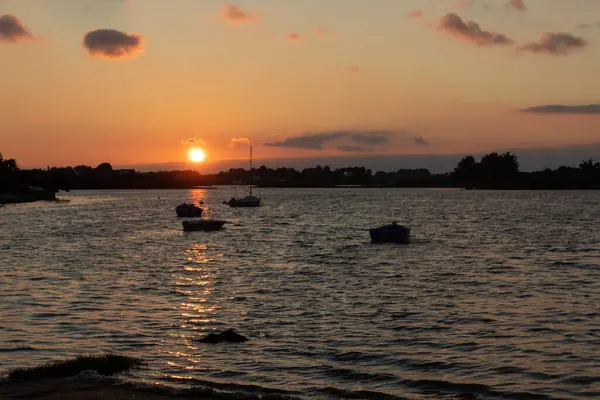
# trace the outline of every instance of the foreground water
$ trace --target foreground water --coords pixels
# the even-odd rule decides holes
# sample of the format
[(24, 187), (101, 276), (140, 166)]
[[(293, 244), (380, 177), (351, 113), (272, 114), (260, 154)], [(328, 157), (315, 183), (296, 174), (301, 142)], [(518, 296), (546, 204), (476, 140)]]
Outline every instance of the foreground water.
[[(74, 192), (61, 197), (69, 202), (16, 205), (0, 208), (0, 372), (83, 353), (114, 351), (145, 358), (150, 367), (126, 377), (171, 385), (202, 385), (231, 391), (271, 392), (323, 398), (328, 397), (381, 398), (384, 394), (414, 398), (471, 394), (478, 398), (523, 398), (556, 399), (600, 396), (600, 193), (596, 192), (490, 192), (449, 190), (341, 189), (263, 190), (264, 206), (258, 209), (232, 209), (220, 203), (236, 193), (229, 190)], [(221, 232), (183, 232), (173, 208), (184, 200), (205, 200), (208, 215), (233, 221)], [(407, 246), (370, 244), (367, 228), (394, 220), (413, 225), (414, 243)], [(195, 342), (203, 333), (231, 327), (250, 338), (248, 343), (211, 345)]]

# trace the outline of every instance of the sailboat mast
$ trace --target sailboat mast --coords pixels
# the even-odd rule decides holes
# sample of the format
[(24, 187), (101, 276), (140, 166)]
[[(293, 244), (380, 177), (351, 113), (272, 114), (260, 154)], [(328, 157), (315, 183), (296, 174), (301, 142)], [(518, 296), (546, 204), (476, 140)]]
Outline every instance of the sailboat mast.
[(249, 147), (250, 155), (250, 171), (251, 175), (250, 190), (250, 196), (252, 196), (252, 186), (253, 182), (252, 165), (252, 146), (250, 143), (250, 149)]

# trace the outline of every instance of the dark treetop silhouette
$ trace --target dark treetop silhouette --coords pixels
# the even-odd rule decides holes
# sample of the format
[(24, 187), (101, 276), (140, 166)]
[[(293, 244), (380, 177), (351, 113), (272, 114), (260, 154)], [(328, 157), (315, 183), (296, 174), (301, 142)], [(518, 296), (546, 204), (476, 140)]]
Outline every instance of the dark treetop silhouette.
[(94, 168), (83, 165), (72, 167), (20, 170), (14, 160), (0, 158), (0, 203), (54, 199), (54, 194), (59, 190), (82, 189), (180, 189), (203, 185), (257, 184), (262, 187), (333, 187), (347, 185), (355, 185), (365, 187), (456, 187), (486, 189), (600, 189), (600, 164), (590, 159), (582, 162), (577, 168), (564, 166), (554, 170), (550, 169), (528, 173), (519, 171), (518, 157), (510, 152), (499, 154), (494, 152), (484, 156), (478, 161), (472, 156), (463, 157), (452, 173), (432, 174), (426, 169), (402, 169), (391, 172), (379, 171), (375, 173), (363, 167), (349, 167), (332, 170), (329, 166), (320, 166), (298, 170), (291, 168), (270, 169), (264, 166), (250, 170), (232, 169), (215, 174), (204, 175), (194, 171), (166, 171), (141, 173), (131, 169), (114, 170), (109, 163), (103, 163)]
[(28, 202), (40, 200), (56, 200), (55, 196), (56, 190), (48, 190), (38, 187), (33, 187), (24, 183), (23, 178), (22, 171), (20, 171), (16, 162), (14, 159), (4, 159), (0, 153), (0, 205), (7, 203), (11, 203)]

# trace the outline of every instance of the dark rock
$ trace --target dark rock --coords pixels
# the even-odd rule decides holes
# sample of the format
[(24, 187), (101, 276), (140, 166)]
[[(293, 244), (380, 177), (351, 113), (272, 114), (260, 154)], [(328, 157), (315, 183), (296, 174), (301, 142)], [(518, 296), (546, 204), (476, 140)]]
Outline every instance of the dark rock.
[(249, 340), (244, 336), (239, 334), (232, 328), (219, 333), (211, 333), (197, 340), (200, 342), (205, 343), (217, 343), (224, 342), (239, 343), (244, 342)]

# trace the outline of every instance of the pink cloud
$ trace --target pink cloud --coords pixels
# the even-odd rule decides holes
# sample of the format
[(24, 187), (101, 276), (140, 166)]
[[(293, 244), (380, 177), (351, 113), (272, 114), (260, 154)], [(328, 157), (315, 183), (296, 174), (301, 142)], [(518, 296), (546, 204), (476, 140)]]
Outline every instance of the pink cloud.
[(360, 67), (356, 66), (350, 66), (348, 69), (349, 72), (354, 73), (359, 73), (361, 71)]
[(474, 2), (474, 0), (460, 0), (456, 1), (456, 6), (462, 8), (468, 8), (473, 6)]
[(423, 18), (423, 12), (420, 10), (413, 10), (406, 16), (410, 19), (419, 19)]
[(322, 37), (326, 35), (326, 31), (322, 28), (320, 28), (320, 27), (316, 29), (316, 33), (317, 35)]
[(517, 49), (521, 52), (525, 51), (537, 54), (566, 55), (570, 54), (574, 51), (581, 49), (587, 46), (588, 42), (581, 38), (568, 33), (561, 33), (563, 32), (555, 33), (547, 32), (542, 35), (540, 40), (536, 42), (532, 42), (521, 46)]
[(239, 7), (228, 4), (224, 4), (221, 14), (222, 19), (228, 22), (237, 24), (246, 23), (257, 19), (257, 17), (253, 16), (247, 12), (246, 12)]
[(437, 29), (472, 43), (479, 46), (504, 45), (510, 45), (514, 44), (514, 41), (503, 34), (482, 30), (478, 23), (471, 21), (465, 21), (459, 16), (453, 13), (449, 13), (440, 19)]
[(92, 56), (100, 58), (115, 59), (120, 59), (133, 57), (138, 53), (143, 51), (143, 46), (144, 36), (134, 33), (127, 33), (116, 30), (108, 29), (99, 29), (86, 33), (84, 37), (83, 45)]
[(241, 145), (249, 145), (251, 144), (251, 140), (249, 138), (243, 137), (233, 137), (235, 138), (231, 138), (230, 143), (226, 146), (229, 147), (235, 147)]
[(508, 5), (508, 6), (520, 11), (527, 11), (527, 8), (525, 4), (524, 0), (509, 0)]
[(21, 21), (17, 17), (10, 15), (2, 15), (0, 18), (0, 42), (4, 42), (15, 43), (22, 40), (33, 39), (33, 36)]

